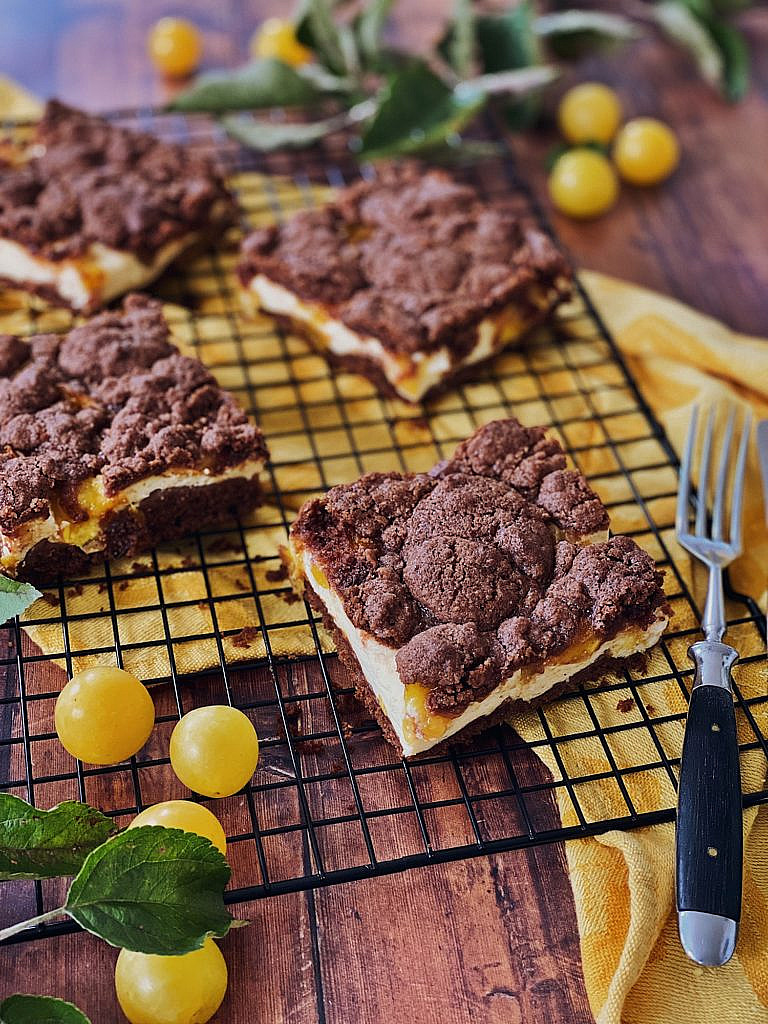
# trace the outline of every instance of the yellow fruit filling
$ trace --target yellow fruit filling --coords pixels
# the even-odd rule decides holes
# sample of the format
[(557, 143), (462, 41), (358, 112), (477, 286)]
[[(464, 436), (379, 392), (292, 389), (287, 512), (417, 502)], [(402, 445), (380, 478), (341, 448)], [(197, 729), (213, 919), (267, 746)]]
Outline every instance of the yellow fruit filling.
[(426, 702), (429, 694), (429, 688), (418, 683), (405, 685), (405, 716), (403, 724), (404, 736), (409, 743), (413, 742), (418, 738), (433, 740), (439, 739), (445, 732), (451, 720), (450, 716), (429, 712)]
[(328, 589), (329, 583), (326, 573), (316, 563), (312, 563), (310, 571), (316, 583), (323, 589)]
[(119, 494), (111, 498), (105, 494), (101, 478), (96, 477), (87, 480), (80, 484), (76, 493), (77, 504), (88, 517), (74, 522), (70, 514), (55, 500), (51, 501), (52, 514), (57, 523), (61, 540), (65, 543), (82, 547), (99, 536), (103, 517), (120, 505), (127, 503), (124, 495)]

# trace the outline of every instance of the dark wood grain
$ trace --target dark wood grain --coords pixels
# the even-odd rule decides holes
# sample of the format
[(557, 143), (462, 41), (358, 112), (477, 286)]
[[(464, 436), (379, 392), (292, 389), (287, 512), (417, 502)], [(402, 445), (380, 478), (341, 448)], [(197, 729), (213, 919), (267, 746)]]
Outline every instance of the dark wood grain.
[[(275, 897), (237, 908), (252, 924), (223, 941), (233, 983), (217, 1020), (233, 1024), (258, 1021), (293, 1024), (379, 1024), (464, 1024), (468, 1021), (588, 1024), (592, 1020), (581, 975), (575, 917), (562, 848), (554, 846), (354, 883), (307, 894)], [(676, 127), (684, 147), (684, 162), (676, 178), (660, 189), (642, 193), (625, 188), (617, 210), (594, 224), (576, 224), (555, 216), (555, 225), (581, 265), (615, 273), (674, 295), (753, 333), (768, 333), (768, 265), (764, 224), (768, 201), (768, 46), (768, 11), (762, 9), (745, 19), (756, 55), (757, 81), (750, 98), (736, 109), (725, 105), (697, 80), (689, 63), (659, 41), (641, 41), (632, 53), (591, 62), (577, 72), (618, 84), (628, 112), (661, 114)], [(44, 13), (26, 0), (4, 0), (0, 14), (0, 69), (42, 95), (53, 95), (94, 110), (163, 101), (170, 90), (151, 72), (144, 51), (147, 28), (171, 7), (161, 0), (47, 0)], [(111, 981), (115, 951), (84, 934), (0, 949), (0, 996), (15, 990), (63, 995), (78, 1002), (98, 1024), (120, 1020)], [(246, 58), (248, 37), (261, 16), (286, 9), (278, 0), (184, 0), (171, 8), (194, 19), (205, 31), (207, 66), (234, 64)], [(394, 30), (415, 46), (436, 34), (448, 2), (405, 3)], [(547, 132), (514, 141), (519, 161), (546, 203), (544, 158), (555, 137)]]

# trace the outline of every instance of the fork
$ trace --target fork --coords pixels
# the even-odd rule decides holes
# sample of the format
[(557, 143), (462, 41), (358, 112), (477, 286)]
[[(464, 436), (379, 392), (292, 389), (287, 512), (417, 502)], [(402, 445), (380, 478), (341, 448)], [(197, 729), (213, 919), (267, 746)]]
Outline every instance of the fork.
[(698, 429), (698, 407), (693, 408), (681, 469), (676, 512), (676, 538), (684, 548), (709, 568), (707, 596), (701, 626), (706, 639), (692, 644), (688, 653), (695, 666), (681, 758), (676, 831), (676, 879), (678, 926), (681, 943), (688, 957), (705, 967), (726, 964), (735, 950), (741, 910), (742, 880), (742, 801), (737, 734), (732, 689), (731, 670), (738, 658), (737, 650), (722, 642), (726, 627), (722, 572), (742, 551), (741, 519), (746, 459), (752, 418), (747, 414), (742, 429), (733, 475), (728, 540), (723, 533), (736, 410), (732, 407), (727, 422), (715, 485), (710, 528), (707, 527), (707, 499), (712, 453), (715, 410), (710, 408), (701, 444), (698, 492), (693, 533), (689, 528), (691, 468)]

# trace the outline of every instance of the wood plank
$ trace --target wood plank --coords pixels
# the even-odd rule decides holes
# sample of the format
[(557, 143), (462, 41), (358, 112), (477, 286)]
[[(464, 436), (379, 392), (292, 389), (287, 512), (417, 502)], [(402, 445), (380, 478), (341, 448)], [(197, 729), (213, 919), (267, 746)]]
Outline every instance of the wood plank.
[[(217, 1019), (234, 1024), (256, 1020), (296, 1024), (419, 1020), (425, 1024), (567, 1020), (571, 1024), (588, 1024), (590, 1017), (580, 971), (575, 919), (562, 848), (555, 846), (415, 871), (304, 894), (276, 897), (238, 908), (253, 924), (229, 936), (223, 944), (231, 972), (230, 993)], [(619, 82), (630, 113), (656, 113), (668, 119), (680, 133), (686, 155), (678, 176), (660, 189), (642, 193), (625, 190), (618, 208), (596, 224), (581, 225), (556, 216), (555, 223), (579, 264), (613, 272), (676, 295), (746, 330), (765, 333), (768, 268), (762, 225), (768, 189), (764, 173), (768, 152), (765, 88), (768, 75), (768, 10), (747, 16), (758, 81), (749, 99), (737, 108), (725, 105), (694, 77), (690, 65), (658, 41), (641, 41), (630, 56), (596, 58), (578, 69), (579, 76)], [(0, 67), (43, 95), (54, 94), (93, 109), (163, 101), (170, 91), (152, 72), (144, 53), (146, 30), (168, 8), (164, 0), (51, 0), (32, 33), (28, 3), (6, 0), (0, 37)], [(73, 998), (99, 1023), (118, 1020), (112, 985), (113, 950), (89, 936), (80, 935), (0, 949), (1, 995), (14, 990), (45, 992)], [(195, 19), (206, 32), (206, 66), (234, 64), (245, 59), (248, 38), (261, 16), (285, 11), (279, 0), (187, 0), (173, 9)], [(405, 6), (395, 31), (417, 46), (435, 34), (448, 2), (432, 1)], [(548, 131), (514, 140), (522, 166), (544, 196), (544, 157), (555, 137)], [(341, 790), (312, 794), (318, 814), (331, 813), (350, 796)], [(384, 818), (376, 840), (391, 855), (410, 839), (403, 830), (398, 838)], [(19, 889), (18, 902), (4, 906), (4, 913), (24, 912), (29, 904)], [(402, 791), (392, 776), (385, 799), (395, 799)], [(448, 816), (439, 825), (447, 834), (460, 825)]]
[(595, 78), (616, 86), (628, 116), (651, 115), (665, 119), (680, 136), (682, 163), (673, 177), (655, 189), (624, 187), (616, 208), (592, 223), (575, 222), (553, 211), (546, 193), (546, 158), (555, 138), (554, 131), (515, 137), (514, 144), (522, 171), (533, 183), (564, 243), (571, 249), (578, 265), (620, 276), (671, 295), (725, 321), (735, 329), (764, 336), (768, 328), (768, 264), (761, 212), (768, 209), (768, 181), (761, 169), (768, 165), (768, 139), (765, 87), (768, 77), (768, 9), (762, 8), (745, 19), (753, 56), (755, 83), (748, 97), (735, 107), (722, 100), (699, 79), (677, 49), (651, 38), (635, 45), (625, 59), (592, 59), (577, 70), (579, 79)]
[(444, 1024), (464, 1024), (473, 1018), (486, 1024), (563, 1021), (573, 1024), (588, 1024), (592, 1021), (581, 976), (574, 912), (561, 845), (455, 863), (318, 891), (316, 901), (327, 1024), (385, 1020), (394, 1024), (412, 1024), (414, 1019)]
[[(251, 922), (249, 927), (233, 931), (221, 943), (230, 974), (228, 994), (215, 1020), (226, 1024), (251, 1024), (256, 1021), (290, 1024), (311, 1024), (319, 1019), (311, 936), (308, 894), (299, 892), (238, 907), (238, 913)], [(0, 948), (0, 999), (13, 992), (53, 995), (71, 1000), (89, 1015), (94, 1024), (108, 1024), (125, 1019), (119, 1011), (114, 991), (113, 976), (117, 951), (93, 936), (81, 933)]]

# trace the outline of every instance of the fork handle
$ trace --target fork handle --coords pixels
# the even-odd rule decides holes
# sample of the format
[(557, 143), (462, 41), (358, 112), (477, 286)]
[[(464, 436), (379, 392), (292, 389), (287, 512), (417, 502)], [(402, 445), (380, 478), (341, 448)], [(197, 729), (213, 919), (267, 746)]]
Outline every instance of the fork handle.
[(691, 646), (689, 654), (696, 667), (686, 723), (679, 782), (676, 839), (677, 902), (680, 937), (687, 954), (697, 962), (713, 966), (725, 963), (733, 953), (740, 919), (742, 887), (742, 801), (737, 734), (731, 683), (731, 669), (739, 655), (728, 645), (712, 641), (702, 641)]

